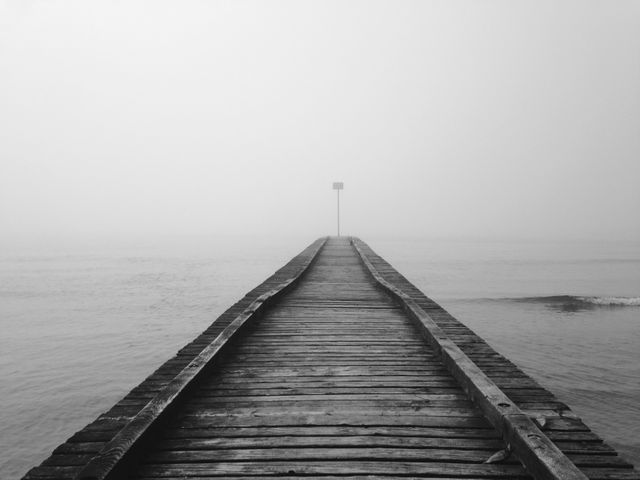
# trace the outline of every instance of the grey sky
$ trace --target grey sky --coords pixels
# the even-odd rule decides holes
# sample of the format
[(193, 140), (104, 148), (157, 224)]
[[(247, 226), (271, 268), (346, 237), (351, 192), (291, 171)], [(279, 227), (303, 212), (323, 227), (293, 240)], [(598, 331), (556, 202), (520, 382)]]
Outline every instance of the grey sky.
[(527, 237), (640, 238), (640, 2), (636, 1), (299, 1), (174, 1), (82, 1), (0, 1), (0, 229), (5, 235), (191, 233), (246, 233), (323, 235), (334, 231), (335, 199), (330, 182), (344, 180), (343, 232), (360, 235), (465, 235)]

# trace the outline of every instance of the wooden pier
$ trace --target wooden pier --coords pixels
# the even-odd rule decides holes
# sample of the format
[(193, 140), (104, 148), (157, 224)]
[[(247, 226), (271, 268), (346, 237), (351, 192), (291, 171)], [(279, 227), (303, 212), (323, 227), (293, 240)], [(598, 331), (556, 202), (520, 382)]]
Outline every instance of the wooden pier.
[(640, 479), (639, 475), (562, 403), (405, 279), (358, 238), (319, 239), (218, 318), (204, 333), (187, 345), (114, 406), (58, 447), (48, 459), (28, 472), (24, 479), (174, 479), (219, 477), (239, 479), (273, 477), (333, 479), (378, 478), (507, 479), (524, 478), (577, 480)]

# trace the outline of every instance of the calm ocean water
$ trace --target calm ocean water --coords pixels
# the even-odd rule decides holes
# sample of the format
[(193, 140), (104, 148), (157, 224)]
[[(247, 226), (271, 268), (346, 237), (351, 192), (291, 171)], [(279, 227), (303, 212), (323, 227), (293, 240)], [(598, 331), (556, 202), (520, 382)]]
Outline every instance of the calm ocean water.
[[(106, 241), (69, 244), (51, 243), (46, 247), (4, 245), (0, 256), (0, 372), (1, 478), (17, 478), (48, 456), (53, 448), (109, 407), (243, 295), (315, 239), (185, 238), (169, 240)], [(636, 243), (542, 242), (502, 242), (459, 240), (396, 240), (363, 238), (376, 250), (425, 292), (570, 405), (596, 431), (638, 466), (640, 461), (640, 245)]]

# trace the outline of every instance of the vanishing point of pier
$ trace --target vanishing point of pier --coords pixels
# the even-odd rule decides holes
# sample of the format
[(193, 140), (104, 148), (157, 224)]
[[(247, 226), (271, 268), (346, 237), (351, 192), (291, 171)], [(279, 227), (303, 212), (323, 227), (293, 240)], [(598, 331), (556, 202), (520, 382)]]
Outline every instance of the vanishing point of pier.
[(640, 479), (638, 473), (595, 434), (566, 406), (425, 295), (357, 238), (320, 238), (219, 317), (212, 325), (106, 412), (59, 446), (47, 460), (27, 473), (25, 479), (183, 479), (216, 477), (240, 479), (274, 477), (327, 479), (422, 478), (461, 479)]

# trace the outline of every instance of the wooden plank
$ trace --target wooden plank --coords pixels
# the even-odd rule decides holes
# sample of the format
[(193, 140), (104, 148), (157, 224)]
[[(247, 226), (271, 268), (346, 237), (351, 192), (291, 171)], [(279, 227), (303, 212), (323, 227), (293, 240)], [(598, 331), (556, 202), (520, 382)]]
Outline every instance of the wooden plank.
[(223, 395), (209, 394), (201, 391), (197, 399), (192, 399), (192, 403), (200, 403), (208, 405), (221, 404), (232, 406), (240, 405), (244, 402), (254, 403), (263, 402), (276, 402), (283, 406), (290, 403), (307, 404), (311, 405), (324, 402), (341, 403), (366, 401), (367, 402), (383, 402), (387, 401), (400, 403), (405, 402), (423, 402), (430, 405), (440, 403), (453, 406), (456, 402), (469, 404), (469, 399), (463, 394), (457, 392), (453, 393), (421, 393), (417, 392), (409, 393), (394, 392), (374, 393), (316, 393), (294, 394), (261, 394)]
[(165, 464), (144, 464), (139, 469), (139, 473), (144, 476), (211, 477), (224, 477), (240, 475), (276, 476), (291, 475), (360, 475), (443, 476), (464, 477), (507, 478), (511, 479), (528, 477), (519, 465), (440, 463), (440, 462), (368, 461), (353, 461), (345, 462), (327, 461), (323, 462), (311, 461), (272, 461), (254, 462), (229, 462), (194, 464), (185, 463)]
[[(451, 462), (471, 464), (481, 464), (494, 453), (486, 450), (468, 450), (433, 448), (418, 448), (354, 447), (346, 448), (316, 447), (310, 448), (299, 446), (292, 448), (277, 447), (275, 444), (267, 448), (209, 449), (172, 450), (155, 451), (145, 457), (145, 463), (157, 464), (256, 461), (323, 461), (340, 461), (349, 462), (365, 460), (383, 460), (391, 462), (402, 461), (437, 462)], [(512, 458), (505, 462), (511, 464), (518, 464), (517, 460)]]
[[(314, 475), (299, 475), (287, 473), (286, 480), (407, 480), (407, 476), (383, 475), (324, 475), (320, 476)], [(135, 478), (150, 480), (158, 480), (161, 478), (164, 480), (183, 480), (187, 477), (167, 476), (153, 476), (139, 475)], [(224, 478), (231, 478), (234, 480), (254, 480), (261, 477), (240, 475), (228, 475)], [(460, 480), (461, 477), (443, 477), (439, 476), (437, 480)], [(464, 477), (465, 480), (480, 480), (480, 477)], [(486, 480), (492, 477), (481, 477)], [(501, 477), (493, 477), (497, 479)]]
[(313, 386), (309, 387), (302, 384), (288, 386), (281, 384), (260, 388), (242, 388), (242, 385), (234, 384), (237, 388), (215, 388), (215, 386), (201, 388), (199, 395), (228, 399), (239, 398), (244, 399), (248, 396), (259, 397), (274, 397), (280, 400), (286, 396), (296, 395), (302, 397), (308, 397), (312, 395), (330, 395), (334, 397), (338, 395), (367, 395), (382, 394), (441, 395), (452, 393), (458, 398), (465, 398), (460, 392), (457, 386), (449, 384), (449, 388), (444, 387), (422, 386), (413, 385), (409, 386), (380, 385), (375, 383), (369, 383), (362, 385), (350, 385), (346, 384), (342, 386), (330, 385)]
[(476, 422), (448, 421), (446, 426), (384, 425), (365, 425), (351, 426), (339, 425), (319, 426), (315, 425), (259, 426), (211, 426), (188, 423), (164, 431), (164, 438), (178, 438), (193, 439), (197, 438), (218, 439), (242, 437), (265, 437), (292, 436), (299, 438), (318, 436), (340, 436), (344, 437), (361, 436), (371, 436), (382, 441), (387, 437), (422, 438), (434, 438), (438, 440), (469, 439), (495, 440), (500, 439), (499, 434), (485, 423), (484, 428)]
[(223, 368), (218, 371), (222, 374), (227, 374), (236, 378), (243, 377), (255, 378), (259, 373), (261, 378), (270, 377), (284, 378), (285, 377), (300, 377), (298, 376), (328, 378), (346, 376), (350, 377), (355, 376), (363, 377), (376, 376), (383, 374), (392, 375), (397, 377), (423, 375), (427, 375), (430, 373), (440, 376), (445, 375), (450, 378), (446, 369), (442, 366), (427, 367), (419, 365), (406, 365), (394, 368), (384, 365), (379, 366), (373, 365), (362, 368), (365, 366), (344, 366), (336, 365), (327, 367), (309, 366), (305, 367), (289, 366), (284, 366), (276, 369), (271, 366), (266, 367), (256, 366), (249, 368)]
[[(359, 412), (369, 416), (398, 416), (407, 417), (411, 416), (452, 417), (471, 417), (482, 416), (481, 412), (468, 403), (463, 406), (454, 407), (444, 406), (431, 406), (423, 402), (364, 402), (360, 405), (352, 403), (340, 403), (336, 404), (324, 403), (309, 404), (303, 409), (306, 415), (312, 416), (319, 415), (328, 415), (335, 416), (348, 414), (353, 417)], [(253, 414), (258, 410), (259, 415), (269, 417), (287, 415), (291, 410), (291, 406), (261, 405), (259, 409), (249, 405), (233, 408), (233, 411), (228, 411), (218, 405), (209, 406), (200, 404), (186, 404), (181, 412), (186, 415), (197, 414), (204, 417), (235, 415), (246, 416)]]
[[(350, 447), (386, 448), (393, 447), (427, 449), (425, 448), (463, 450), (487, 450), (492, 453), (502, 448), (502, 442), (496, 439), (472, 438), (447, 438), (411, 436), (350, 435), (345, 435), (342, 431), (340, 435), (310, 436), (286, 435), (270, 436), (252, 436), (225, 438), (185, 438), (164, 440), (156, 446), (157, 451), (168, 450), (204, 450), (258, 448), (327, 448)], [(94, 444), (80, 444), (84, 449), (78, 447), (65, 451), (65, 453), (84, 453)]]
[(228, 378), (221, 377), (216, 385), (211, 387), (204, 385), (202, 389), (214, 388), (219, 391), (270, 389), (285, 389), (289, 390), (298, 388), (313, 389), (330, 388), (334, 389), (351, 388), (417, 388), (421, 389), (448, 388), (459, 388), (450, 377), (440, 376), (418, 377), (409, 377), (405, 376), (397, 378), (391, 375), (390, 376), (344, 377), (319, 378), (317, 377), (294, 377), (287, 383), (276, 377), (262, 378), (249, 384), (244, 381), (232, 381)]
[(308, 411), (303, 414), (290, 414), (275, 410), (275, 415), (263, 409), (258, 413), (250, 412), (243, 414), (231, 414), (215, 411), (210, 414), (182, 412), (178, 426), (197, 428), (214, 427), (288, 426), (400, 426), (423, 427), (478, 428), (486, 429), (491, 427), (487, 420), (478, 412), (471, 412), (467, 409), (457, 411), (438, 409), (430, 409), (425, 412), (419, 412), (412, 416), (411, 411), (398, 411), (391, 409), (383, 412), (378, 409), (367, 411), (360, 410), (359, 413), (351, 413), (331, 412), (331, 416), (324, 412), (316, 413)]

